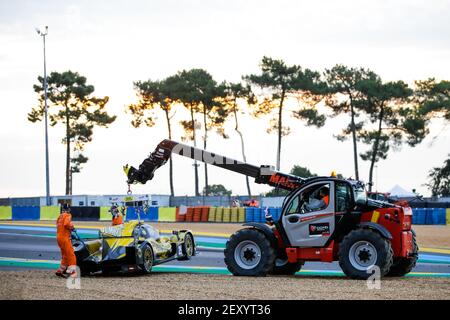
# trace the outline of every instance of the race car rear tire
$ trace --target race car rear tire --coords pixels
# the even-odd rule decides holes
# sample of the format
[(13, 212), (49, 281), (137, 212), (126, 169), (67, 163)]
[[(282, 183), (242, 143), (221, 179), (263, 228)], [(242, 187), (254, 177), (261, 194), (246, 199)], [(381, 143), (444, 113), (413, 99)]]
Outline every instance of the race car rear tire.
[(151, 272), (154, 262), (154, 258), (153, 251), (150, 245), (148, 243), (144, 245), (141, 250), (142, 252), (142, 256), (143, 262), (140, 266), (140, 269), (143, 271), (141, 272), (147, 273), (147, 274)]
[(184, 238), (184, 242), (181, 244), (182, 252), (183, 255), (177, 259), (180, 261), (190, 260), (195, 254), (195, 244), (194, 239), (191, 233), (187, 233)]
[(275, 256), (275, 252), (270, 242), (264, 234), (256, 229), (252, 228), (245, 229), (242, 229), (233, 234), (227, 242), (224, 254), (225, 256), (224, 261), (229, 271), (236, 276), (265, 276), (272, 271), (274, 264)]

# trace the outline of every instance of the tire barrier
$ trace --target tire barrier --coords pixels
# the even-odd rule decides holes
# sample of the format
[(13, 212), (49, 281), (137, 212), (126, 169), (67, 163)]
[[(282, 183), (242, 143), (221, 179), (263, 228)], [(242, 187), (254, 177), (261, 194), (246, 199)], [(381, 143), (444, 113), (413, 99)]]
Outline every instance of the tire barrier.
[(254, 218), (253, 222), (265, 222), (265, 209), (259, 208), (254, 208)]
[(237, 221), (238, 223), (238, 208), (236, 207), (235, 207), (231, 208), (230, 222), (236, 223)]
[(209, 207), (206, 206), (201, 208), (201, 221), (204, 222), (208, 222), (209, 212)]
[(245, 208), (241, 207), (242, 208), (238, 208), (238, 222), (243, 222), (247, 221), (245, 219), (246, 216), (245, 215)]
[(222, 222), (230, 222), (231, 220), (231, 208), (229, 208), (225, 207), (224, 209), (223, 207), (223, 211)]
[(426, 208), (425, 211), (425, 224), (430, 225), (432, 224), (434, 219), (432, 213), (432, 211), (433, 209)]
[(186, 213), (185, 211), (182, 215), (180, 212), (180, 208), (178, 206), (176, 209), (176, 221), (178, 222), (182, 222), (186, 221)]
[(413, 208), (413, 224), (420, 225), (445, 225), (449, 222), (447, 216), (450, 209), (440, 208)]
[(248, 207), (250, 208), (245, 208), (245, 220), (246, 222), (250, 222), (254, 221), (254, 217), (255, 209), (257, 208), (252, 207)]
[(215, 207), (210, 207), (209, 209), (208, 222), (214, 222), (215, 220), (216, 212), (217, 208)]
[(281, 216), (282, 212), (282, 208), (280, 207), (278, 208), (277, 209), (277, 220), (279, 220)]
[(201, 214), (202, 208), (200, 207), (194, 207), (193, 217), (192, 221), (195, 222), (200, 222), (201, 220)]
[(425, 216), (426, 218), (425, 209), (423, 208), (416, 208), (414, 209), (413, 210), (413, 216), (412, 223), (417, 225), (420, 224), (425, 224)]
[(259, 222), (263, 222), (263, 224), (266, 220), (265, 217), (266, 213), (266, 209), (262, 208), (259, 208), (260, 212), (259, 213)]
[(194, 209), (193, 207), (189, 207), (188, 209), (187, 207), (187, 211), (185, 221), (192, 222), (193, 220)]
[(445, 208), (437, 208), (432, 210), (434, 210), (434, 212), (432, 212), (432, 224), (435, 225), (446, 225), (446, 212)]
[(216, 207), (215, 220), (215, 222), (222, 222), (223, 218), (223, 209), (225, 208), (221, 207)]
[(278, 208), (272, 208), (274, 207), (268, 209), (269, 213), (268, 211), (269, 215), (271, 215), (274, 221), (278, 220), (277, 216), (278, 214)]
[[(171, 207), (149, 207), (147, 212), (139, 211), (139, 217), (135, 207), (127, 207), (125, 220), (135, 220), (140, 219), (144, 221), (157, 222), (157, 221), (166, 222), (217, 222), (232, 223), (255, 222), (265, 222), (265, 208), (247, 207), (219, 207), (198, 206), (194, 207), (187, 207), (185, 214), (180, 214), (179, 208)], [(60, 206), (0, 206), (0, 220), (15, 220), (19, 221), (34, 220), (41, 220), (52, 221), (56, 220), (60, 212)], [(413, 224), (418, 225), (443, 225), (450, 224), (450, 208), (413, 208)], [(112, 217), (109, 211), (110, 207), (75, 207), (71, 207), (72, 219), (75, 221), (111, 221)], [(274, 220), (279, 220), (281, 213), (281, 208), (277, 207), (270, 207), (267, 212), (271, 214)]]

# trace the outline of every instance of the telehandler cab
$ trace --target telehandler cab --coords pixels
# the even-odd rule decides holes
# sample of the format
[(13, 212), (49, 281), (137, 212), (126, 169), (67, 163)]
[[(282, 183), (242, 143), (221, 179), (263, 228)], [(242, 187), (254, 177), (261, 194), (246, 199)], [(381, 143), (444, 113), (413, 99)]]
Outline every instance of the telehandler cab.
[(155, 170), (166, 163), (170, 156), (174, 153), (255, 178), (255, 182), (265, 184), (290, 191), (284, 200), (279, 221), (274, 221), (270, 216), (266, 216), (267, 223), (244, 223), (244, 228), (234, 233), (227, 242), (225, 252), (225, 263), (232, 274), (239, 276), (264, 276), (268, 274), (293, 274), (300, 270), (305, 261), (338, 262), (346, 276), (357, 279), (367, 279), (378, 268), (380, 276), (402, 276), (410, 272), (415, 265), (418, 257), (418, 249), (415, 232), (411, 229), (412, 217), (412, 208), (369, 199), (363, 182), (331, 176), (304, 178), (276, 171), (270, 166), (255, 166), (170, 140), (163, 140), (142, 164), (137, 168), (127, 166), (123, 167), (129, 183), (145, 183), (153, 178)]

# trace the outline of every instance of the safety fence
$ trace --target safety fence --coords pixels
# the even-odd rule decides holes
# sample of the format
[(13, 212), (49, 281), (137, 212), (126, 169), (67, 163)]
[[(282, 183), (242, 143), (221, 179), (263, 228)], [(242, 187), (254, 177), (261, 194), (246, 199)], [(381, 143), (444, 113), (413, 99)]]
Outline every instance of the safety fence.
[[(277, 207), (262, 208), (248, 207), (223, 207), (195, 206), (193, 207), (149, 207), (145, 210), (140, 207), (127, 207), (125, 220), (134, 220), (139, 219), (144, 221), (163, 222), (214, 222), (231, 223), (254, 222), (265, 222), (266, 209), (275, 220), (279, 219), (281, 212), (281, 208)], [(60, 212), (60, 206), (0, 206), (0, 220), (28, 221), (33, 220), (56, 220)], [(450, 224), (450, 208), (413, 208), (413, 224), (420, 225), (441, 225)], [(76, 221), (110, 221), (112, 217), (109, 211), (110, 207), (74, 207), (71, 208), (72, 219)]]

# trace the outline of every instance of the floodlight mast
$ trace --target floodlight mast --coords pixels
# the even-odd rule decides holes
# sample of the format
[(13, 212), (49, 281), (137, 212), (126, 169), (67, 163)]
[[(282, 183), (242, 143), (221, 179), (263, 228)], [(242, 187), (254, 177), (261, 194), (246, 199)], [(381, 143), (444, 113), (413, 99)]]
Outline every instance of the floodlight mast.
[(48, 26), (45, 26), (45, 31), (42, 31), (38, 28), (36, 28), (36, 33), (43, 38), (43, 45), (44, 67), (44, 103), (45, 107), (44, 111), (45, 131), (45, 148), (46, 170), (46, 204), (47, 206), (51, 205), (50, 198), (50, 193), (49, 170), (49, 165), (48, 130), (48, 115), (47, 92), (47, 85), (46, 62), (46, 37), (48, 33)]

